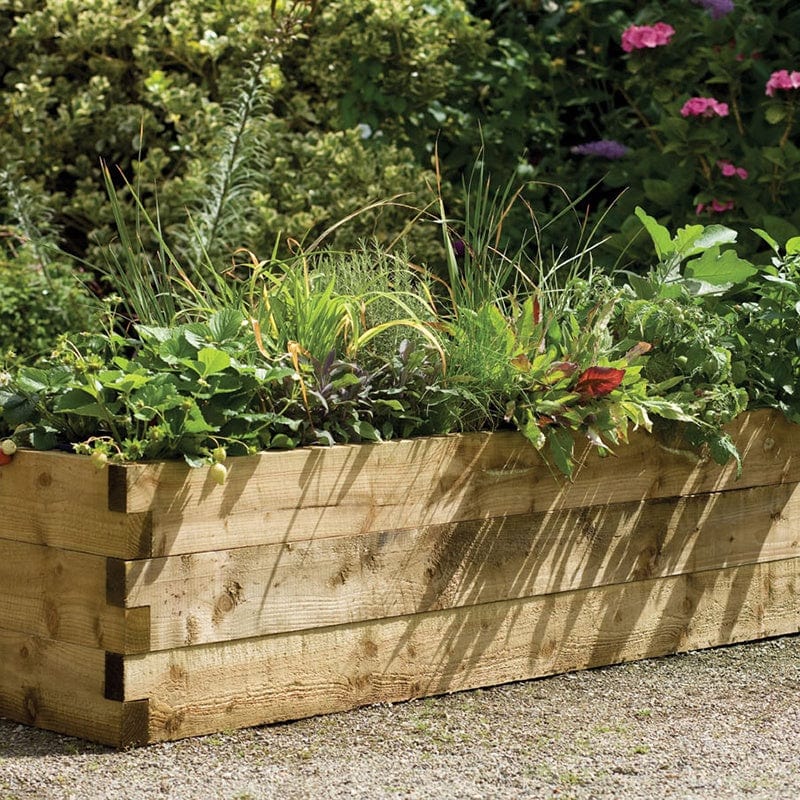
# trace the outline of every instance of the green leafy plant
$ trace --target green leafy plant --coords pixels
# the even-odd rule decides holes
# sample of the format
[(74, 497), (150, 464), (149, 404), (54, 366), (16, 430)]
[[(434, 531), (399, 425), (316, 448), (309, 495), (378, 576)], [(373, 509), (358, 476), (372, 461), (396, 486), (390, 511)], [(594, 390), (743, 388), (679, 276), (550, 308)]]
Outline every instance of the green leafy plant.
[(764, 266), (747, 294), (737, 298), (732, 310), (738, 321), (735, 348), (741, 367), (739, 380), (748, 392), (751, 405), (780, 408), (791, 421), (800, 422), (800, 386), (797, 381), (800, 370), (800, 341), (796, 335), (800, 318), (800, 237), (790, 238), (783, 247), (764, 231), (759, 229), (755, 232), (765, 240), (773, 252), (770, 264)]

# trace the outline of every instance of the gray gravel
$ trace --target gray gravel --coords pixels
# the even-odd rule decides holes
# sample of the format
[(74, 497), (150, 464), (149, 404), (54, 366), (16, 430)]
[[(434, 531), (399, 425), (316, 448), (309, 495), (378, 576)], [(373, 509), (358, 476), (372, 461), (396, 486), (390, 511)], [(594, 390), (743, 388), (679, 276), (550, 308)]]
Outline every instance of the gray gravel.
[(122, 753), (0, 720), (0, 800), (96, 800), (198, 799), (253, 800), (265, 798), (499, 798), (648, 798), (754, 798), (795, 800), (800, 794), (800, 637), (793, 636), (757, 643), (688, 654), (395, 705), (380, 705), (342, 714), (158, 745)]

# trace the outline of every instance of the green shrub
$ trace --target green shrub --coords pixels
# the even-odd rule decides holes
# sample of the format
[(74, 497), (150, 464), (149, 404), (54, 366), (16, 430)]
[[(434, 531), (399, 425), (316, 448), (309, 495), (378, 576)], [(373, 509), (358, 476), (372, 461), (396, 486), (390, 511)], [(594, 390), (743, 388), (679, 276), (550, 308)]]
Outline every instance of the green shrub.
[[(364, 137), (355, 115), (332, 115), (330, 103), (361, 88), (353, 80), (353, 43), (338, 42), (336, 26), (346, 19), (351, 34), (366, 15), (362, 54), (376, 52), (389, 27), (397, 34), (401, 53), (387, 65), (385, 92), (412, 109), (461, 90), (456, 82), (460, 67), (477, 52), (483, 34), (458, 1), (448, 2), (441, 13), (430, 14), (431, 4), (383, 0), (371, 4), (296, 2), (261, 3), (250, 0), (210, 3), (203, 0), (169, 0), (143, 11), (138, 3), (101, 0), (81, 4), (32, 1), (0, 5), (0, 31), (6, 44), (0, 55), (3, 89), (0, 93), (0, 153), (14, 181), (34, 181), (46, 196), (63, 249), (92, 261), (115, 234), (101, 174), (101, 159), (134, 182), (147, 205), (158, 203), (163, 228), (189, 243), (184, 211), (187, 207), (199, 216), (216, 202), (226, 215), (211, 256), (225, 259), (236, 246), (269, 252), (276, 240), (318, 235), (332, 223), (373, 202), (397, 195), (411, 208), (425, 207), (434, 177), (406, 145), (433, 142), (432, 116), (414, 139), (415, 123), (393, 125), (387, 105), (385, 136)], [(384, 205), (338, 229), (331, 243), (343, 246), (372, 235), (385, 243), (402, 229), (414, 211)], [(221, 157), (240, 123), (244, 125), (235, 157), (246, 173), (220, 174)], [(435, 231), (422, 233), (418, 256), (431, 259)], [(0, 194), (0, 221), (11, 212)]]
[(78, 282), (69, 264), (62, 263), (52, 264), (45, 270), (26, 248), (9, 248), (6, 240), (3, 248), (6, 252), (0, 255), (0, 360), (17, 360), (30, 362), (48, 354), (55, 348), (62, 334), (91, 328), (94, 323), (94, 315), (84, 289)]

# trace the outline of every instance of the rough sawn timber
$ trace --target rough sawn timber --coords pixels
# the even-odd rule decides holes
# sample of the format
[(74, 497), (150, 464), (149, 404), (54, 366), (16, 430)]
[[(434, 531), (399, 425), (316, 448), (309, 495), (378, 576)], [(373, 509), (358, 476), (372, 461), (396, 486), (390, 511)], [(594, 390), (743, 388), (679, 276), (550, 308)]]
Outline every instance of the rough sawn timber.
[(479, 434), (266, 454), (232, 460), (229, 481), (219, 488), (206, 473), (175, 462), (116, 466), (97, 472), (86, 458), (60, 453), (19, 452), (0, 476), (0, 709), (9, 718), (121, 747), (494, 684), (798, 631), (800, 618), (800, 431), (774, 412), (744, 414), (730, 428), (744, 458), (743, 476), (641, 433), (607, 460), (588, 454), (573, 483), (556, 478), (525, 439), (513, 433)]

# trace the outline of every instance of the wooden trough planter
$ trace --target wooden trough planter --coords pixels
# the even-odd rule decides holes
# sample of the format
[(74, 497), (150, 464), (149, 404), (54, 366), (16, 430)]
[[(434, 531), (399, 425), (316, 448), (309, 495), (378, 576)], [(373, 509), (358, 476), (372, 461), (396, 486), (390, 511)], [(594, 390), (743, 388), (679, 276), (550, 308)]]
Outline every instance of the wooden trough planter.
[(60, 453), (19, 452), (0, 474), (0, 716), (119, 747), (160, 741), (523, 679), (798, 631), (799, 623), (800, 432), (774, 412), (742, 415), (732, 429), (745, 461), (744, 474), (659, 446), (654, 438), (639, 434), (613, 458), (590, 456), (571, 485), (553, 476), (530, 445), (515, 433), (479, 434), (266, 454), (235, 460), (224, 488), (178, 462), (112, 466), (98, 473), (87, 458)]

